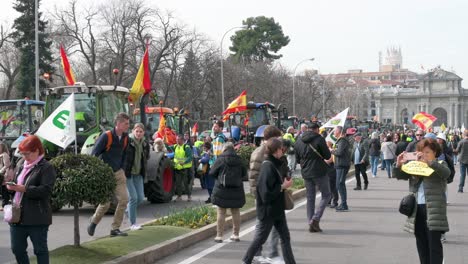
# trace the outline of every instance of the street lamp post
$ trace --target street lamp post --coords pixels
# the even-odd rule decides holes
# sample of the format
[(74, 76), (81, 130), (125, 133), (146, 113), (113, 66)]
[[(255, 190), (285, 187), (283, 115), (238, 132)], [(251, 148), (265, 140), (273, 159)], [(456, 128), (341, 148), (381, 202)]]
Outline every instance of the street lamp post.
[(221, 67), (220, 66), (221, 72), (221, 88), (222, 106), (222, 112), (224, 111), (225, 107), (225, 102), (224, 89), (223, 70), (223, 51), (222, 53), (223, 47), (223, 42), (224, 38), (228, 32), (235, 29), (246, 28), (245, 26), (238, 26), (231, 28), (224, 33), (224, 35), (223, 35), (220, 43)]
[(38, 29), (39, 31), (38, 22), (38, 0), (35, 0), (35, 100), (39, 100), (39, 51), (39, 36)]
[(293, 72), (293, 84), (292, 82), (293, 86), (293, 113), (294, 117), (296, 115), (295, 98), (295, 79), (296, 71), (299, 65), (307, 61), (314, 61), (315, 58), (311, 58), (303, 60), (296, 64), (296, 65)]

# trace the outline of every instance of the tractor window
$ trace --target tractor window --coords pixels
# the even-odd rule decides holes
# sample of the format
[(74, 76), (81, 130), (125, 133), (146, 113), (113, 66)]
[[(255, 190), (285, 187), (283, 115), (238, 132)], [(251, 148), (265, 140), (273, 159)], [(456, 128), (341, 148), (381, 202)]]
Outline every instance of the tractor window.
[(112, 129), (114, 124), (112, 124), (117, 114), (121, 112), (129, 113), (129, 108), (127, 96), (129, 96), (125, 93), (119, 92), (104, 92), (103, 95), (102, 106), (103, 110), (102, 117), (106, 119), (107, 123), (103, 124), (106, 129)]
[(30, 105), (30, 109), (32, 124), (33, 127), (32, 128), (33, 131), (38, 129), (42, 123), (43, 122), (43, 118), (42, 114), (43, 110), (43, 106), (41, 105)]
[(15, 138), (19, 137), (21, 133), (25, 132), (27, 129), (27, 125), (24, 118), (27, 113), (24, 111), (23, 106), (13, 105), (4, 105), (0, 107), (0, 117), (1, 121), (0, 128), (0, 137), (15, 137)]
[[(86, 131), (95, 127), (96, 125), (96, 98), (94, 94), (82, 93), (75, 93), (75, 114), (76, 128), (77, 132), (81, 132)], [(69, 94), (67, 94), (62, 96), (54, 95), (50, 97), (47, 116), (49, 115), (56, 109), (68, 98)]]
[(266, 111), (265, 109), (253, 109), (249, 117), (249, 124), (248, 122), (249, 127), (253, 127), (255, 128), (259, 127), (263, 125), (268, 125), (270, 124), (267, 116)]

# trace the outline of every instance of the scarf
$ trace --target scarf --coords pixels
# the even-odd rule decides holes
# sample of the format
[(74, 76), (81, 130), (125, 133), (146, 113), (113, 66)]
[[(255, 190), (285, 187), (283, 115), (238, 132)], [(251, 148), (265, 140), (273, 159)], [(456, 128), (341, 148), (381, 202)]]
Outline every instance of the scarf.
[(142, 165), (143, 147), (143, 139), (138, 140), (132, 136), (135, 148), (135, 153), (132, 167), (131, 172), (132, 175), (141, 175)]
[[(23, 185), (25, 179), (28, 174), (36, 164), (43, 159), (44, 155), (40, 155), (37, 159), (30, 163), (27, 163), (29, 162), (25, 160), (23, 166), (23, 168), (20, 174), (17, 179), (17, 184), (19, 185)], [(15, 195), (13, 200), (15, 204), (19, 204), (23, 194), (22, 192), (15, 192)]]

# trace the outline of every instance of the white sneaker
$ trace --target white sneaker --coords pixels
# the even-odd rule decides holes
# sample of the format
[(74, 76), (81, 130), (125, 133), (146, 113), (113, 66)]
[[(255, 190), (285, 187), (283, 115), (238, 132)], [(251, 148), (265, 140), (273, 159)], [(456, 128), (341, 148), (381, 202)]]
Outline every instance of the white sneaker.
[(268, 258), (261, 256), (255, 256), (252, 263), (265, 264), (270, 264), (272, 260)]
[(130, 228), (130, 230), (135, 231), (136, 230), (140, 230), (143, 228), (141, 226), (134, 224), (136, 225), (132, 225)]

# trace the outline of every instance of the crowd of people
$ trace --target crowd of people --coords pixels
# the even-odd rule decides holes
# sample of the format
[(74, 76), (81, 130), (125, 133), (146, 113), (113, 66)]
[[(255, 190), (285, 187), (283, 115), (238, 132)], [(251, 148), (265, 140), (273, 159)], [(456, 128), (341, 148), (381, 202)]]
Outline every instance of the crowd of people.
[[(256, 198), (257, 220), (254, 238), (242, 259), (244, 263), (259, 261), (295, 263), (285, 211), (285, 190), (291, 187), (293, 173), (298, 166), (306, 188), (307, 230), (312, 233), (322, 232), (320, 221), (327, 207), (342, 213), (350, 210), (347, 200), (346, 178), (352, 166), (356, 180), (355, 192), (373, 188), (366, 173), (369, 166), (373, 178), (377, 177), (377, 169), (386, 170), (387, 177), (408, 180), (410, 192), (414, 194), (417, 205), (408, 219), (407, 230), (415, 235), (421, 263), (442, 263), (443, 255), (442, 243), (448, 230), (446, 207), (448, 198), (447, 184), (453, 181), (455, 164), (460, 163), (461, 176), (457, 192), (463, 192), (465, 178), (468, 165), (468, 131), (464, 132), (462, 141), (457, 135), (419, 131), (373, 131), (369, 135), (364, 131), (338, 126), (331, 131), (322, 131), (317, 123), (302, 124), (297, 133), (291, 126), (284, 134), (276, 126), (266, 126), (262, 143), (251, 154), (248, 170), (232, 144), (223, 134), (224, 123), (219, 120), (213, 124), (212, 135), (202, 138), (191, 138), (189, 134), (176, 135), (175, 145), (169, 146), (156, 134), (153, 147), (144, 137), (144, 124), (136, 123), (129, 134), (130, 118), (126, 113), (119, 113), (115, 120), (115, 127), (98, 137), (92, 154), (100, 158), (112, 168), (117, 183), (114, 192), (117, 202), (109, 236), (128, 236), (121, 228), (124, 216), (128, 217), (131, 231), (143, 229), (137, 222), (137, 208), (144, 198), (144, 184), (151, 147), (158, 153), (166, 154), (172, 152), (173, 160), (175, 191), (174, 202), (180, 202), (184, 193), (190, 203), (195, 176), (199, 175), (202, 187), (207, 190), (207, 202), (217, 207), (217, 230), (214, 242), (222, 244), (227, 210), (232, 214), (233, 230), (229, 240), (240, 241), (240, 210), (246, 202), (243, 182), (248, 180), (251, 194)], [(26, 249), (29, 236), (39, 263), (48, 263), (47, 234), (52, 217), (50, 198), (55, 180), (55, 170), (44, 158), (44, 150), (38, 136), (29, 136), (19, 144), (19, 152), (22, 157), (15, 170), (11, 164), (8, 148), (4, 143), (0, 144), (0, 173), (2, 181), (2, 208), (11, 202), (21, 205), (21, 218), (19, 222), (10, 224), (12, 250), (19, 263), (29, 263)], [(401, 167), (413, 158), (426, 164), (435, 171), (429, 177), (421, 177), (405, 172)], [(93, 236), (98, 225), (110, 206), (108, 202), (99, 205), (90, 220), (87, 230), (89, 235)], [(263, 245), (269, 236), (268, 250), (263, 255)], [(321, 199), (316, 207), (316, 191), (321, 192)], [(283, 259), (279, 256), (278, 247), (281, 243)], [(41, 207), (33, 206), (38, 200)], [(334, 133), (332, 138), (326, 133)]]

